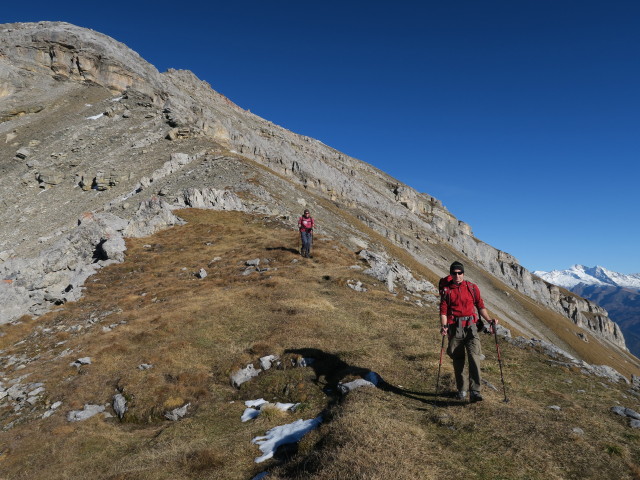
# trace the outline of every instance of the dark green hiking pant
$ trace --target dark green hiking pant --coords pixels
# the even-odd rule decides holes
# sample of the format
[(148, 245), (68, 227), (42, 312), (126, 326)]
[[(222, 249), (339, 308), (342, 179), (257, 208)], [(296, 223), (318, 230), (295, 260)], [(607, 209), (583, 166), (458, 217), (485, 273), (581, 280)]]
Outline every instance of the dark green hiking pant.
[(480, 363), (483, 358), (480, 341), (476, 325), (472, 323), (470, 326), (459, 329), (453, 326), (453, 331), (450, 331), (447, 353), (452, 360), (455, 374), (456, 384), (458, 391), (481, 391), (481, 378)]

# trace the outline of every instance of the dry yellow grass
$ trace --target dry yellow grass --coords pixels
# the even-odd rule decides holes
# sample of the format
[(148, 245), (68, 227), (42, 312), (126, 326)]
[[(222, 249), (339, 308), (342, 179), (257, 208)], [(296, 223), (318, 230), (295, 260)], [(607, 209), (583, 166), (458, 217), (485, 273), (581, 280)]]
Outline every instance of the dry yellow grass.
[[(435, 306), (422, 308), (391, 294), (374, 280), (348, 267), (359, 262), (355, 254), (334, 243), (317, 239), (313, 260), (296, 256), (297, 235), (276, 221), (234, 213), (188, 210), (180, 213), (190, 223), (129, 243), (126, 262), (108, 267), (88, 282), (85, 298), (43, 317), (3, 328), (3, 355), (23, 355), (34, 360), (20, 371), (5, 370), (5, 376), (15, 378), (29, 373), (29, 382), (45, 381), (47, 402), (63, 401), (61, 409), (48, 419), (40, 419), (46, 404), (22, 411), (20, 416), (7, 407), (0, 411), (0, 424), (16, 421), (14, 427), (0, 434), (0, 479), (247, 479), (267, 468), (271, 478), (339, 479), (520, 478), (638, 478), (640, 435), (608, 410), (617, 403), (640, 411), (640, 401), (625, 388), (553, 364), (535, 352), (502, 345), (506, 387), (511, 403), (502, 403), (502, 391), (487, 389), (484, 402), (465, 407), (445, 396), (434, 397), (440, 345)], [(250, 440), (277, 425), (322, 414), (326, 421), (295, 448), (260, 466), (252, 462), (260, 453)], [(80, 423), (68, 423), (63, 415), (88, 403), (107, 404), (116, 392), (123, 392), (130, 406), (123, 420), (96, 417)], [(269, 370), (236, 390), (229, 384), (229, 373), (267, 354), (280, 354), (285, 368)], [(302, 402), (297, 413), (271, 411), (246, 424), (240, 422), (245, 400), (260, 398), (273, 402)], [(340, 398), (335, 383), (358, 378), (373, 370), (387, 382), (378, 389), (362, 389)], [(493, 337), (484, 337), (485, 378), (501, 390), (501, 385)], [(242, 276), (245, 259), (269, 259), (269, 271)], [(442, 365), (441, 392), (450, 392), (455, 384), (449, 359)], [(164, 420), (163, 412), (190, 403), (188, 416), (177, 423)], [(291, 368), (291, 360), (301, 356), (317, 358), (311, 368)], [(345, 286), (348, 279), (361, 280), (370, 291), (361, 294)], [(68, 363), (84, 355), (92, 358), (92, 364), (75, 368)], [(201, 280), (193, 274), (204, 267), (209, 275)], [(137, 369), (141, 363), (153, 364), (150, 370)], [(584, 435), (572, 434), (573, 427), (583, 428)], [(554, 403), (562, 408), (559, 412), (547, 408)]]

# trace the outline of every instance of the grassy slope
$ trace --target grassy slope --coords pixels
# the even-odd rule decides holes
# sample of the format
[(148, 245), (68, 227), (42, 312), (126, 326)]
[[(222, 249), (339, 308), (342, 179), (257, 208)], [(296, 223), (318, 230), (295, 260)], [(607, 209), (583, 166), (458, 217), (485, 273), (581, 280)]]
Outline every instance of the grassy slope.
[[(22, 354), (35, 359), (20, 371), (4, 370), (7, 379), (29, 374), (28, 382), (45, 381), (47, 402), (64, 401), (59, 411), (47, 420), (32, 420), (43, 413), (45, 405), (23, 410), (19, 417), (6, 406), (0, 410), (1, 424), (19, 419), (12, 430), (0, 433), (0, 478), (58, 479), (77, 478), (148, 479), (204, 478), (246, 479), (269, 467), (271, 478), (490, 478), (639, 478), (640, 434), (608, 409), (617, 403), (640, 411), (640, 400), (627, 392), (625, 386), (606, 384), (579, 372), (552, 365), (543, 355), (502, 344), (502, 350), (510, 404), (501, 402), (503, 394), (486, 388), (486, 402), (467, 407), (434, 394), (440, 347), (435, 306), (420, 308), (349, 266), (359, 263), (355, 255), (334, 243), (317, 238), (313, 260), (296, 256), (297, 234), (274, 221), (233, 213), (189, 210), (182, 213), (189, 223), (143, 239), (129, 241), (127, 262), (104, 269), (88, 285), (84, 299), (38, 319), (4, 327), (0, 343), (5, 355)], [(323, 413), (326, 419), (320, 429), (307, 435), (287, 461), (273, 460), (257, 466), (252, 462), (261, 452), (249, 441), (274, 426)], [(229, 386), (229, 373), (271, 352), (285, 356), (285, 366), (299, 354), (318, 358), (314, 368), (290, 368), (268, 371), (237, 390)], [(88, 403), (108, 403), (118, 390), (129, 398), (130, 409), (123, 422), (95, 417), (84, 422), (68, 423), (63, 415)], [(269, 415), (241, 424), (243, 401), (262, 397), (270, 401), (303, 402), (296, 414)], [(360, 389), (339, 400), (332, 392), (336, 382), (356, 378), (371, 369), (390, 383), (384, 389)], [(492, 337), (484, 337), (485, 377), (500, 389), (500, 377)], [(242, 276), (244, 260), (270, 258), (270, 271)], [(162, 420), (163, 412), (191, 401), (190, 416), (178, 422)], [(442, 391), (453, 389), (451, 362), (445, 359), (442, 369)], [(359, 294), (346, 286), (347, 279), (361, 280), (370, 291)], [(76, 369), (68, 362), (89, 355), (93, 364)], [(210, 274), (203, 280), (192, 275), (203, 266)], [(155, 368), (141, 372), (137, 365), (151, 363)], [(573, 427), (583, 428), (584, 436), (572, 433)], [(551, 404), (563, 407), (559, 412), (548, 408)], [(117, 325), (106, 333), (102, 326)], [(59, 357), (66, 348), (73, 353)]]

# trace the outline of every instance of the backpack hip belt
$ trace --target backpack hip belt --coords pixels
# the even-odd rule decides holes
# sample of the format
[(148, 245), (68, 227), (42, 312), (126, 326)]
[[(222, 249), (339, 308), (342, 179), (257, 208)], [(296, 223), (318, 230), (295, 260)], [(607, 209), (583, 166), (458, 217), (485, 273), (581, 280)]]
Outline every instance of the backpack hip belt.
[(462, 328), (470, 326), (472, 324), (476, 323), (476, 317), (474, 316), (464, 316), (460, 317), (453, 317), (453, 321), (448, 322), (454, 324), (458, 326), (463, 327)]

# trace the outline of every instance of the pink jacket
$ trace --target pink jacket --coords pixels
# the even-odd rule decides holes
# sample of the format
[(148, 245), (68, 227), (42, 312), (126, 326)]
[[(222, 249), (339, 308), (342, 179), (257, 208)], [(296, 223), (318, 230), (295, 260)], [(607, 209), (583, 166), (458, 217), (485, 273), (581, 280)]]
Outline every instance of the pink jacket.
[(311, 232), (315, 225), (315, 223), (312, 217), (307, 217), (301, 216), (298, 221), (298, 225), (300, 230), (300, 232), (306, 231), (307, 232)]

